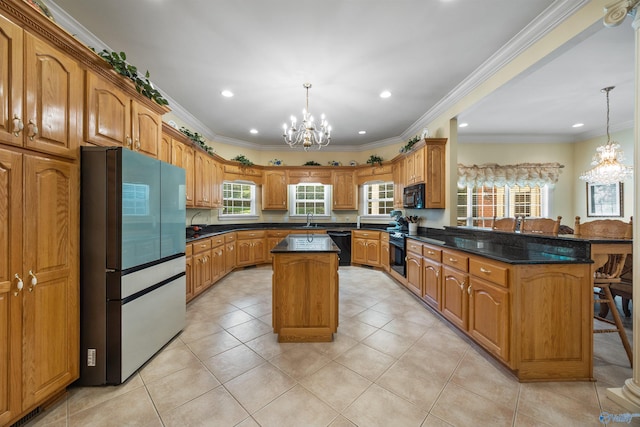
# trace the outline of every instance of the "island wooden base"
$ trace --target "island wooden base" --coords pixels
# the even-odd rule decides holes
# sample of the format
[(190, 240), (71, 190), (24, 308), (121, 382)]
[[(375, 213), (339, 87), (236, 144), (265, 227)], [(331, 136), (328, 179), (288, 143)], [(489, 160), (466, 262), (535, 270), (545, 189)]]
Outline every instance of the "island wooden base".
[(334, 253), (273, 253), (272, 300), (273, 309), (272, 318), (274, 333), (278, 333), (278, 342), (328, 342), (333, 340), (333, 333), (337, 332), (338, 320), (338, 255)]

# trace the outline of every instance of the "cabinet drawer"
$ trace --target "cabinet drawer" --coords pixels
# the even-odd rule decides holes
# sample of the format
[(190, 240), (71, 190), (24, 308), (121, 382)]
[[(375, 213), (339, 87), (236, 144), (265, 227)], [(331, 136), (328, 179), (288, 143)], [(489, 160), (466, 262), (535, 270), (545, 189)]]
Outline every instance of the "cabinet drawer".
[(424, 257), (428, 258), (437, 262), (441, 262), (442, 258), (442, 251), (441, 249), (426, 245), (423, 245), (422, 254)]
[(360, 230), (353, 230), (352, 232), (352, 236), (356, 238), (375, 239), (379, 239), (380, 235), (380, 231), (376, 231), (366, 230), (368, 231)]
[(495, 263), (490, 262), (484, 259), (477, 259), (473, 258), (469, 260), (469, 271), (472, 275), (502, 286), (508, 287), (508, 267)]
[(380, 234), (380, 241), (383, 242), (389, 242), (389, 234), (384, 232), (383, 232), (381, 233)]
[(188, 257), (192, 255), (193, 253), (193, 247), (191, 243), (187, 244), (186, 243), (185, 252), (185, 256)]
[(230, 232), (232, 233), (226, 233), (224, 236), (225, 242), (227, 243), (234, 242), (236, 239), (236, 233), (234, 232)]
[(237, 234), (237, 240), (246, 239), (261, 238), (265, 237), (265, 231), (263, 230), (256, 230), (252, 231), (238, 231)]
[(220, 236), (215, 236), (211, 238), (212, 244), (211, 242), (211, 247), (216, 247), (223, 244), (225, 240), (224, 239), (224, 235), (218, 235)]
[(288, 230), (267, 230), (266, 233), (267, 237), (278, 237), (283, 238), (287, 236), (291, 232)]
[(410, 239), (406, 239), (406, 249), (407, 251), (415, 253), (419, 255), (422, 255), (422, 248), (423, 248), (422, 244), (414, 240)]
[(192, 243), (193, 249), (193, 254), (195, 254), (211, 249), (211, 239), (203, 239)]
[(462, 271), (467, 272), (468, 270), (468, 265), (469, 257), (461, 252), (458, 252), (443, 250), (442, 255), (442, 264), (455, 268)]

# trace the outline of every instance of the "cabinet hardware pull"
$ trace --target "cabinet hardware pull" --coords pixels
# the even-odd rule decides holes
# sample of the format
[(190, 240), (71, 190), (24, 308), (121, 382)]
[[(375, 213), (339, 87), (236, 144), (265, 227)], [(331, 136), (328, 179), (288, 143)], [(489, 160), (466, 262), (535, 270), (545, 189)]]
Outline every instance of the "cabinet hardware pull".
[(15, 279), (17, 279), (16, 286), (17, 291), (14, 292), (14, 296), (17, 296), (24, 286), (22, 279), (20, 278), (18, 274), (15, 274)]
[(435, 253), (435, 252), (430, 250), (426, 253), (429, 255), (434, 255)]
[(128, 147), (132, 147), (132, 139), (131, 137), (127, 135), (125, 139), (125, 145)]
[(136, 148), (139, 149), (141, 148), (141, 145), (139, 139), (136, 138)]
[(460, 283), (459, 286), (462, 292), (463, 290), (464, 292), (464, 287), (465, 283), (464, 281)]
[(482, 267), (480, 267), (480, 271), (483, 273), (490, 274), (491, 272), (491, 270), (488, 270)]
[(471, 295), (471, 288), (473, 287), (469, 286), (467, 289), (467, 291), (468, 295), (472, 296)]
[(24, 129), (24, 125), (21, 119), (16, 114), (13, 118), (13, 133), (15, 137), (19, 136), (19, 133)]
[(31, 271), (33, 270), (29, 270), (29, 275), (31, 278), (30, 283), (29, 292), (32, 292), (35, 287), (36, 286), (38, 281), (36, 275)]
[(39, 130), (36, 124), (33, 119), (30, 119), (29, 122), (28, 126), (30, 131), (28, 135), (29, 138), (32, 142), (35, 137), (38, 134)]
[(450, 257), (449, 260), (450, 262), (457, 263), (458, 261), (457, 259), (453, 258)]

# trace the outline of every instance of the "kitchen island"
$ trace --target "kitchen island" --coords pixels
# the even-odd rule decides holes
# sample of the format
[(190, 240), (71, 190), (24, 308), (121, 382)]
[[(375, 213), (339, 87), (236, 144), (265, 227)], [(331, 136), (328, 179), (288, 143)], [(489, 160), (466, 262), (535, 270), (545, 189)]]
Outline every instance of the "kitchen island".
[(290, 234), (276, 245), (271, 251), (273, 258), (272, 295), (272, 320), (274, 333), (278, 334), (278, 342), (325, 342), (332, 341), (338, 325), (338, 256), (340, 249), (328, 235), (306, 233), (304, 234)]

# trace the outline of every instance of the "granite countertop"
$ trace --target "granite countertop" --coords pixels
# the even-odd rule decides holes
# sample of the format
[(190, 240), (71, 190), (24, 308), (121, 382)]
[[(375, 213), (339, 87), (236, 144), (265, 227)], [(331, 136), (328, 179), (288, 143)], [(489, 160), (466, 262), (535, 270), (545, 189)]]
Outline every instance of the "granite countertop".
[(271, 251), (271, 253), (339, 253), (341, 252), (339, 248), (328, 235), (318, 234), (290, 234), (278, 243)]

